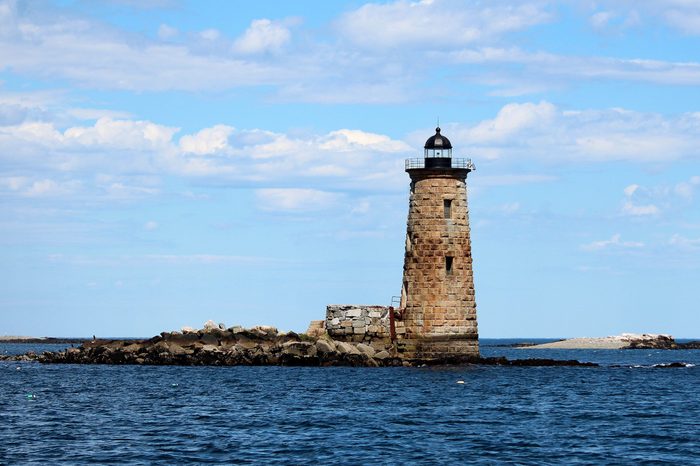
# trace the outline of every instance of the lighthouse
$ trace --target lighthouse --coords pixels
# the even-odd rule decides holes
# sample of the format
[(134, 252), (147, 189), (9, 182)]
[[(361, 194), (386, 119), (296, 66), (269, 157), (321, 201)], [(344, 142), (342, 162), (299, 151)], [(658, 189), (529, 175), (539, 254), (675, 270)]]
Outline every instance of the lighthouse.
[(400, 310), (399, 318), (405, 333), (399, 342), (398, 349), (405, 357), (428, 358), (479, 356), (478, 336), (467, 196), (467, 175), (476, 169), (469, 158), (452, 158), (452, 145), (438, 126), (434, 135), (427, 139), (424, 148), (424, 158), (406, 159), (405, 168), (411, 179)]

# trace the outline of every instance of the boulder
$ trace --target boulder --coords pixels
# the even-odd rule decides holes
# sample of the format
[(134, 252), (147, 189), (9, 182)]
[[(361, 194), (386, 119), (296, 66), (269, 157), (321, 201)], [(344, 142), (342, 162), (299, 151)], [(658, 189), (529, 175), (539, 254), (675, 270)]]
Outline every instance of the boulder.
[(188, 349), (186, 349), (179, 345), (175, 343), (169, 343), (168, 346), (168, 351), (170, 354), (177, 355), (192, 354), (194, 350)]
[(203, 328), (206, 332), (206, 330), (218, 329), (219, 327), (217, 323), (216, 324), (213, 320), (209, 320), (204, 323)]
[(376, 351), (370, 346), (363, 343), (358, 343), (356, 347), (360, 352), (366, 355), (371, 358), (375, 355)]
[(278, 332), (277, 328), (272, 326), (256, 326), (250, 329), (250, 331), (253, 334), (260, 337), (264, 337), (264, 338), (277, 336)]
[(390, 357), (390, 355), (386, 350), (382, 350), (374, 355), (374, 359), (381, 360), (382, 360), (386, 359)]
[(188, 326), (184, 326), (181, 328), (181, 332), (184, 334), (196, 333), (198, 331), (192, 327)]
[(301, 342), (291, 341), (286, 343), (282, 344), (282, 352), (288, 354), (296, 356), (315, 356), (316, 352), (316, 347), (313, 343), (300, 341)]
[(330, 341), (323, 339), (319, 339), (316, 343), (316, 348), (319, 353), (323, 354), (327, 354), (335, 352), (336, 348), (335, 349), (335, 344), (331, 341)]
[(336, 350), (341, 354), (346, 354), (357, 355), (361, 354), (359, 350), (354, 346), (348, 343), (344, 342), (336, 342)]
[(364, 365), (368, 367), (379, 367), (379, 363), (374, 359), (370, 357), (366, 357), (368, 358), (364, 361)]
[(160, 341), (152, 345), (150, 349), (153, 351), (158, 352), (168, 352), (169, 350), (169, 344), (163, 341)]

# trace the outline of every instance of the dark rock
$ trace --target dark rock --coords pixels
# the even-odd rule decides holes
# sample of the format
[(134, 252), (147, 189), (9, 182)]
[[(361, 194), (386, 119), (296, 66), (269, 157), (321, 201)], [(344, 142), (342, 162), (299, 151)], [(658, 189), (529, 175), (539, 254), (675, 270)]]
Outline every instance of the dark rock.
[(655, 338), (649, 338), (633, 340), (627, 346), (621, 349), (679, 349), (677, 344), (673, 338), (667, 335), (656, 335)]

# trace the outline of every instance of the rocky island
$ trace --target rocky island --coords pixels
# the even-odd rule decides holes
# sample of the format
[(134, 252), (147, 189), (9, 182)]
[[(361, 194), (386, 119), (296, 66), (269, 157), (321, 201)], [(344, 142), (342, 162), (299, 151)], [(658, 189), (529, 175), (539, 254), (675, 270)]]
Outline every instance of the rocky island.
[(32, 353), (16, 356), (0, 356), (0, 359), (20, 361), (34, 360), (43, 363), (66, 364), (122, 364), (145, 365), (205, 365), (224, 366), (247, 365), (316, 366), (359, 366), (363, 367), (439, 365), (450, 364), (477, 364), (511, 366), (595, 366), (597, 364), (568, 360), (534, 359), (509, 360), (502, 357), (489, 358), (457, 355), (449, 357), (425, 359), (407, 358), (400, 355), (389, 341), (376, 340), (366, 343), (333, 340), (327, 333), (319, 331), (300, 334), (293, 332), (280, 332), (273, 326), (258, 326), (247, 329), (240, 326), (228, 327), (208, 321), (202, 329), (185, 328), (181, 331), (165, 332), (148, 339), (138, 340), (99, 340), (87, 341), (78, 347), (73, 347), (57, 352)]

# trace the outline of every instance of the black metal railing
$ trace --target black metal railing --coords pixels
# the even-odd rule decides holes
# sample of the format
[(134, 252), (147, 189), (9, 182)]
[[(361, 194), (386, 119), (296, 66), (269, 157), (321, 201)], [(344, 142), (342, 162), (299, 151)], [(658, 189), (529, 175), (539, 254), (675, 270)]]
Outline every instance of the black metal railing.
[[(451, 158), (451, 168), (456, 169), (467, 169), (471, 171), (475, 171), (475, 167), (471, 159), (467, 158)], [(411, 158), (405, 160), (405, 169), (421, 169), (425, 168), (425, 158)]]

